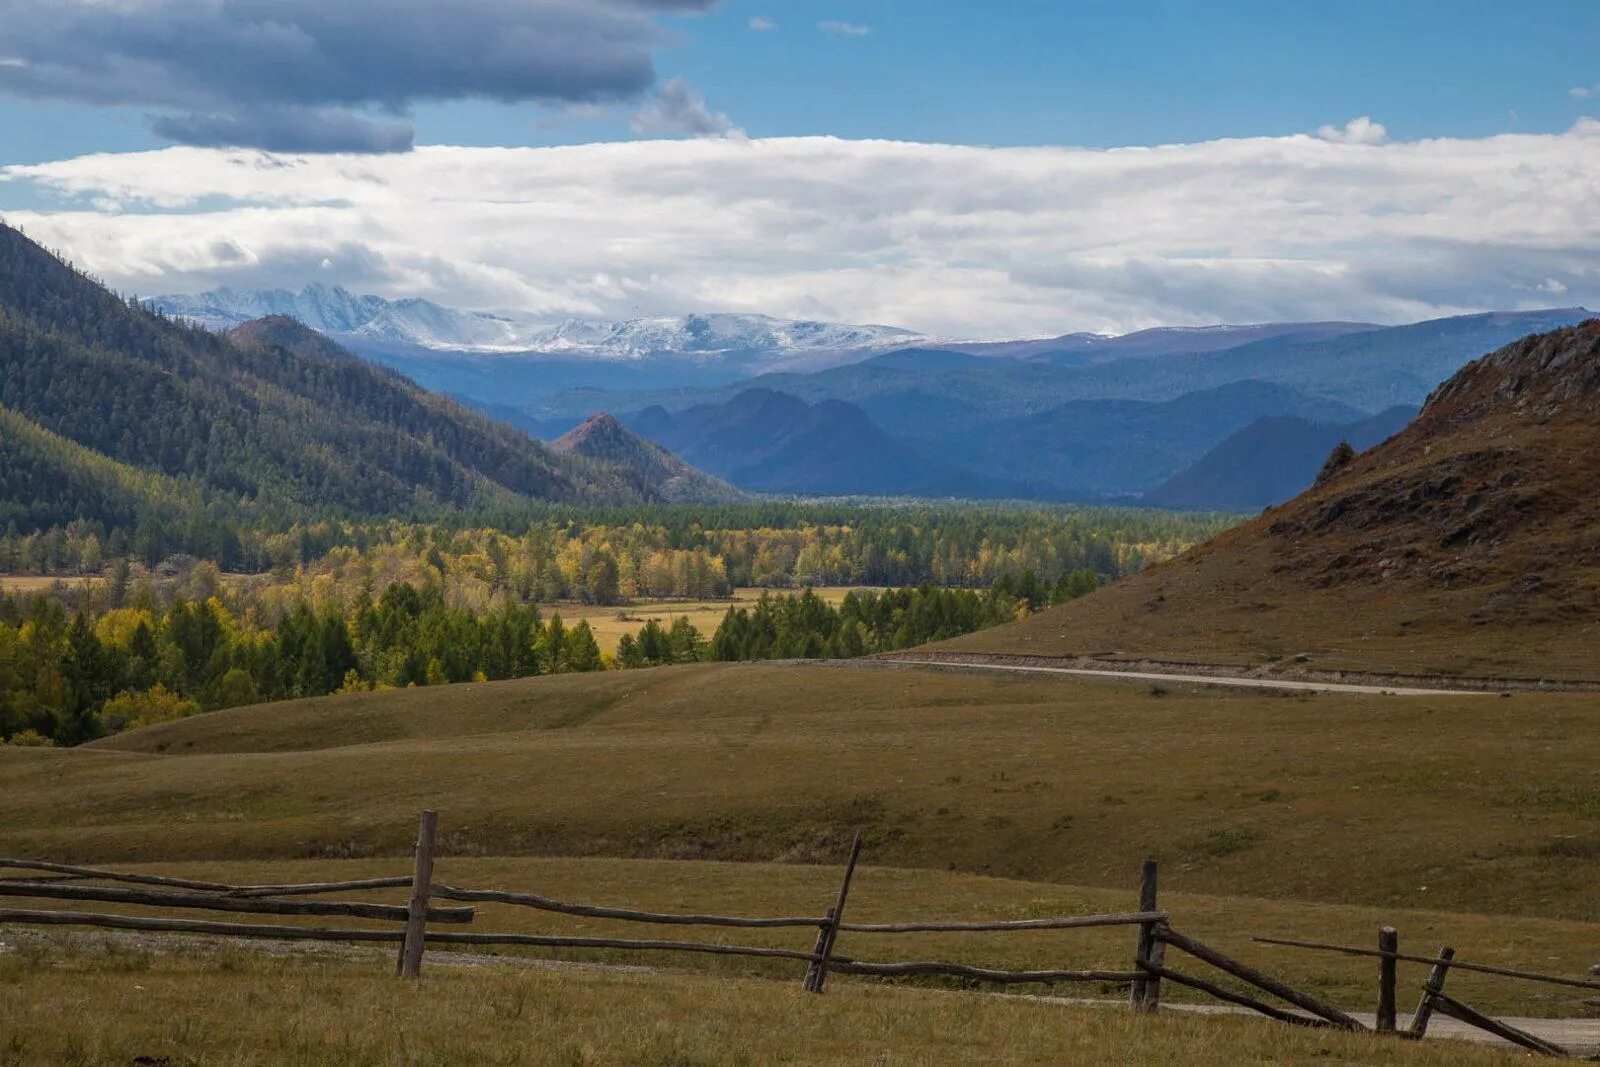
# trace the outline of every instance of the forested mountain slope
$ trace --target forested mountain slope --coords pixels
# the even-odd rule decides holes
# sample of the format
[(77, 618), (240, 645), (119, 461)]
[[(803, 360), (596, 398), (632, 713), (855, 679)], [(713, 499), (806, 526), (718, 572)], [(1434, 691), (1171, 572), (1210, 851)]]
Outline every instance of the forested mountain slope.
[(629, 431), (609, 413), (597, 413), (552, 442), (551, 447), (558, 453), (580, 456), (614, 465), (630, 473), (653, 493), (670, 503), (730, 503), (745, 499), (746, 495), (722, 481), (695, 468), (664, 448)]
[(614, 468), (554, 452), (520, 433), (351, 356), (284, 319), (226, 338), (169, 321), (123, 301), (10, 228), (0, 226), (0, 403), (43, 428), (128, 466), (190, 481), (217, 499), (256, 501), (283, 509), (330, 509), (363, 514), (383, 514), (432, 506), (532, 499), (572, 502), (633, 502), (650, 494)]
[(1327, 474), (1301, 496), (1174, 559), (1060, 608), (943, 646), (951, 650), (1057, 655), (1101, 654), (1189, 661), (1373, 669), (1415, 674), (1600, 678), (1600, 451), (1600, 319), (1524, 338), (1468, 365), (1433, 393), (1418, 416), (1403, 432)]
[(175, 523), (185, 511), (199, 507), (200, 493), (188, 484), (120, 464), (41, 427), (13, 411), (0, 406), (0, 529), (34, 530), (62, 526), (80, 519), (133, 530), (142, 524)]

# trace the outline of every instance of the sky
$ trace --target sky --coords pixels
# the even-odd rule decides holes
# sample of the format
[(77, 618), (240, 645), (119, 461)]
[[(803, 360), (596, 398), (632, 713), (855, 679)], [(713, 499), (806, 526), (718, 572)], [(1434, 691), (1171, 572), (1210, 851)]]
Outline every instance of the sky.
[(0, 215), (127, 293), (338, 284), (357, 291), (561, 317), (608, 318), (728, 311), (894, 324), (943, 336), (996, 337), (1283, 319), (1406, 321), (1476, 310), (1600, 303), (1600, 5), (1591, 0), (1294, 3), (1018, 0), (1004, 5), (905, 0), (0, 0)]

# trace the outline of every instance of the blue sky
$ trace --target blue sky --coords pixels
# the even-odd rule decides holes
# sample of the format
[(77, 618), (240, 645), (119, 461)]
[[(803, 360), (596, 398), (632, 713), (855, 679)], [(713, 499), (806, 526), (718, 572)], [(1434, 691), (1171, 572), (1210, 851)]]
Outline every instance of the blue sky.
[(1485, 310), (1600, 303), (1600, 0), (1266, 2), (842, 0), (52, 0), (0, 0), (0, 214), (125, 292), (148, 294), (337, 283), (357, 291), (565, 319), (728, 311), (899, 325), (946, 337), (1010, 337), (1193, 324), (1321, 319), (1399, 322)]
[[(654, 51), (659, 78), (682, 77), (702, 91), (709, 105), (755, 137), (819, 134), (984, 145), (1137, 145), (1300, 132), (1370, 114), (1398, 138), (1481, 136), (1509, 130), (1555, 132), (1600, 109), (1600, 97), (1576, 98), (1570, 90), (1600, 84), (1600, 4), (1589, 0), (1533, 0), (1527, 3), (1408, 0), (1402, 3), (1167, 2), (1014, 0), (1004, 6), (945, 0), (864, 0), (747, 2), (734, 0), (699, 15), (661, 17), (673, 38)], [(412, 105), (417, 143), (481, 145), (567, 144), (631, 138), (628, 104), (576, 111), (529, 102), (507, 104), (466, 100)], [(0, 163), (35, 163), (98, 151), (125, 151), (169, 144), (149, 131), (143, 107), (89, 106), (0, 96)], [(824, 21), (869, 29), (862, 36), (823, 32)], [(752, 18), (772, 21), (773, 30), (753, 31)]]

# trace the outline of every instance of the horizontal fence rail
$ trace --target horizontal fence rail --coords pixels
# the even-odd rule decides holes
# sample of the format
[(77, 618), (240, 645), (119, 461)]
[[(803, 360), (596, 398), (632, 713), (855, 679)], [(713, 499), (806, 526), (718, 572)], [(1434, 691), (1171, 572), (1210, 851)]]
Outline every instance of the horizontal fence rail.
[(821, 927), (829, 921), (824, 917), (794, 917), (748, 918), (707, 914), (662, 913), (564, 902), (536, 894), (501, 890), (465, 889), (436, 884), (431, 887), (431, 895), (450, 900), (492, 902), (523, 906), (550, 912), (579, 916), (661, 924), (717, 926), (748, 928)]
[(207, 891), (220, 892), (238, 889), (238, 887), (220, 883), (153, 875), (111, 871), (95, 868), (24, 859), (0, 858), (0, 869), (6, 868), (49, 872), (77, 878), (94, 879)]
[(63, 926), (84, 926), (135, 931), (204, 934), (257, 939), (400, 943), (404, 937), (403, 931), (372, 929), (333, 929), (248, 923), (232, 923), (197, 920), (44, 910), (0, 909), (0, 924)]
[(927, 932), (992, 932), (1061, 929), (1073, 929), (1154, 923), (1166, 921), (1169, 915), (1162, 911), (1091, 915), (1020, 920), (883, 923), (839, 923), (837, 929), (843, 932), (879, 934), (893, 934)]
[(935, 961), (919, 961), (895, 963), (875, 963), (851, 960), (836, 956), (827, 961), (828, 970), (863, 975), (890, 976), (945, 975), (998, 983), (1108, 982), (1127, 983), (1140, 976), (1137, 972), (1108, 970), (1050, 970), (1016, 971), (999, 970)]
[[(409, 887), (412, 883), (411, 876), (401, 876), (303, 884), (267, 885), (238, 885), (109, 870), (31, 860), (0, 858), (0, 869), (32, 870), (54, 872), (62, 879), (110, 881), (223, 893), (235, 896), (289, 896), (375, 889)], [(55, 880), (43, 878), (24, 879), (8, 878), (8, 882), (26, 881), (41, 884), (54, 884)]]
[[(1252, 941), (1264, 944), (1338, 953), (1348, 955), (1392, 959), (1434, 965), (1438, 960), (1433, 957), (1290, 939), (1265, 937), (1251, 937)], [(1450, 969), (1473, 972), (1591, 990), (1600, 990), (1600, 982), (1569, 978), (1542, 973), (1504, 968), (1489, 965), (1468, 963), (1452, 958), (1449, 962)]]
[[(0, 881), (0, 897), (29, 897), (121, 903), (147, 906), (278, 915), (335, 915), (394, 921), (406, 921), (410, 914), (405, 906), (361, 902), (282, 900), (261, 897), (243, 897), (81, 885), (54, 884), (44, 885), (22, 882)], [(427, 916), (430, 921), (449, 923), (470, 923), (474, 917), (474, 908), (428, 908)]]

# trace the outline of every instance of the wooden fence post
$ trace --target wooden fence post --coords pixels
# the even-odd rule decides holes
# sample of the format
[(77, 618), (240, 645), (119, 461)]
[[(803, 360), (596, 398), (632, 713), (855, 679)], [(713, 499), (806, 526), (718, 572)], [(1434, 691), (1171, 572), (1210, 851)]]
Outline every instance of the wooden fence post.
[[(1154, 1012), (1159, 1004), (1160, 976), (1146, 972), (1146, 977), (1134, 981), (1131, 986), (1130, 1005), (1135, 1012)], [(1153, 912), (1157, 910), (1157, 884), (1158, 866), (1156, 858), (1143, 860), (1138, 911)], [(1143, 963), (1161, 963), (1152, 957), (1156, 944), (1155, 923), (1142, 923), (1138, 929), (1133, 970), (1139, 971)]]
[(396, 975), (405, 978), (419, 978), (426, 932), (427, 914), (429, 904), (437, 817), (435, 811), (425, 809), (421, 814), (415, 850), (414, 870), (403, 942), (396, 963)]
[(862, 845), (862, 834), (858, 831), (853, 842), (838, 894), (835, 906), (828, 912), (826, 922), (819, 931), (814, 953), (814, 959), (808, 967), (804, 988), (811, 993), (822, 993), (827, 975), (828, 961), (832, 954), (839, 924), (842, 920), (847, 897)]
[(1379, 992), (1376, 1016), (1376, 1030), (1381, 1033), (1393, 1033), (1396, 1029), (1397, 1008), (1396, 1000), (1397, 960), (1393, 954), (1398, 952), (1398, 934), (1395, 928), (1381, 925), (1378, 936), (1378, 951), (1388, 954), (1379, 958)]
[(1430, 972), (1421, 998), (1415, 1013), (1409, 1033), (1411, 1037), (1419, 1039), (1425, 1036), (1435, 1005), (1435, 999), (1442, 990), (1449, 972), (1450, 962), (1453, 958), (1454, 948), (1446, 946), (1442, 948)]

